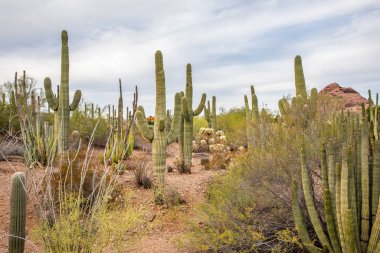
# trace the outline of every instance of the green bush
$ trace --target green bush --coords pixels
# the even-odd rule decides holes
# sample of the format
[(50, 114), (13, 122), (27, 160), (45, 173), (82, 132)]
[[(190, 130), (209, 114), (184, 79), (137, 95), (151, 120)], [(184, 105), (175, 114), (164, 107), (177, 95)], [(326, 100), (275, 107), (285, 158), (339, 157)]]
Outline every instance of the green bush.
[(245, 113), (244, 108), (232, 108), (227, 112), (217, 115), (217, 124), (219, 129), (222, 129), (226, 136), (229, 141), (233, 140), (234, 144), (239, 145), (244, 145), (247, 143), (246, 136), (247, 130), (247, 125)]
[[(291, 207), (291, 192), (290, 188), (292, 176), (299, 180), (300, 149), (304, 145), (309, 155), (310, 170), (317, 182), (316, 193), (320, 184), (320, 175), (319, 144), (332, 134), (329, 128), (329, 122), (334, 119), (334, 113), (339, 113), (332, 105), (333, 101), (321, 96), (319, 101), (321, 105), (317, 113), (312, 115), (302, 106), (293, 106), (286, 120), (278, 119), (274, 122), (272, 117), (262, 121), (263, 125), (261, 129), (265, 129), (265, 145), (253, 148), (234, 161), (225, 175), (215, 181), (209, 189), (207, 202), (199, 207), (199, 223), (193, 224), (192, 229), (184, 244), (194, 250), (209, 252), (290, 252), (299, 250), (299, 245), (294, 228)], [(243, 124), (241, 109), (237, 111), (220, 116), (221, 128), (235, 124)], [(321, 195), (316, 194), (316, 201), (318, 208), (322, 208)], [(230, 120), (223, 125), (223, 119), (232, 118), (241, 120)], [(324, 110), (329, 107), (329, 111)]]
[(205, 118), (200, 116), (196, 116), (193, 118), (193, 122), (194, 126), (193, 128), (194, 136), (199, 132), (200, 128), (207, 128), (207, 122)]
[[(77, 110), (73, 112), (70, 121), (70, 133), (74, 131), (78, 131), (82, 139), (88, 142), (92, 135), (93, 137), (93, 145), (98, 146), (105, 146), (110, 133), (110, 129), (106, 118), (102, 117), (98, 117), (92, 118), (86, 115), (84, 108), (82, 111), (82, 105)], [(95, 131), (93, 136), (93, 131), (96, 127), (96, 131)]]

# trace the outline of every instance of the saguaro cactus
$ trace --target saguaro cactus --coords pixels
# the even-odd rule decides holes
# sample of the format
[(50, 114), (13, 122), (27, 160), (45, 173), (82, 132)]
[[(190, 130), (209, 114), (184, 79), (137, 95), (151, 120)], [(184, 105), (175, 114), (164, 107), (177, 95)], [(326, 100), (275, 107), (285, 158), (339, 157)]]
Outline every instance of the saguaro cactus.
[(208, 123), (208, 128), (213, 128), (216, 132), (217, 128), (216, 111), (216, 98), (214, 95), (212, 98), (212, 107), (210, 107), (210, 101), (207, 101), (207, 109), (205, 104), (204, 108), (204, 112), (205, 118)]
[(192, 75), (191, 64), (187, 64), (186, 69), (186, 85), (185, 96), (181, 99), (182, 105), (182, 112), (184, 119), (184, 173), (191, 173), (191, 169), (192, 163), (191, 161), (192, 157), (192, 152), (193, 130), (193, 118), (198, 115), (202, 112), (205, 104), (206, 98), (206, 94), (203, 92), (201, 100), (197, 108), (194, 111), (192, 107), (193, 101), (193, 96)]
[(153, 173), (155, 184), (155, 202), (158, 204), (163, 204), (164, 198), (164, 175), (166, 167), (166, 151), (167, 145), (175, 141), (177, 137), (179, 129), (180, 117), (181, 110), (180, 105), (180, 95), (178, 92), (175, 96), (175, 104), (172, 124), (171, 129), (168, 133), (165, 131), (166, 107), (166, 98), (165, 77), (163, 65), (163, 57), (161, 51), (157, 51), (155, 55), (156, 95), (155, 118), (153, 131), (148, 127), (143, 106), (139, 106), (137, 112), (136, 111), (137, 125), (139, 130), (144, 137), (146, 139), (152, 143)]
[(9, 253), (23, 253), (24, 251), (25, 240), (26, 212), (26, 186), (25, 184), (26, 182), (24, 173), (20, 172), (17, 172), (13, 174), (11, 181), (12, 181), (10, 201), (10, 212), (9, 235)]
[(253, 85), (251, 85), (251, 92), (252, 108), (250, 111), (248, 100), (248, 98), (245, 94), (244, 98), (245, 104), (245, 109), (247, 124), (247, 131), (248, 149), (250, 149), (257, 145), (257, 146), (260, 145), (259, 133), (257, 132), (261, 129), (259, 129), (260, 117), (258, 105), (258, 100)]
[(307, 99), (306, 85), (303, 71), (302, 62), (301, 56), (297, 55), (295, 58), (294, 63), (295, 77), (296, 95), (296, 96), (300, 96), (304, 98), (305, 99)]
[(68, 37), (67, 32), (64, 30), (61, 35), (62, 39), (61, 64), (61, 82), (59, 92), (59, 100), (54, 95), (51, 86), (51, 81), (49, 77), (45, 78), (44, 83), (45, 90), (46, 96), (49, 106), (52, 110), (57, 112), (57, 120), (59, 125), (58, 136), (58, 156), (62, 159), (67, 156), (68, 144), (68, 137), (69, 125), (70, 111), (74, 111), (77, 107), (80, 101), (81, 97), (81, 91), (79, 90), (75, 91), (74, 98), (71, 104), (69, 104), (69, 58)]

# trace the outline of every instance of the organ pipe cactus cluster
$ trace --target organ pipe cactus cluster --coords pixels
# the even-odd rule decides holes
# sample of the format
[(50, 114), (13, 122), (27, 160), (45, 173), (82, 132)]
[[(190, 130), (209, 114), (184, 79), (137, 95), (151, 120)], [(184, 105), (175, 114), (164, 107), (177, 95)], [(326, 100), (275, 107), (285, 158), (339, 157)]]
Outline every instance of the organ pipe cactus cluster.
[(205, 105), (204, 108), (204, 112), (205, 118), (208, 123), (208, 128), (211, 128), (215, 130), (216, 132), (217, 128), (216, 111), (216, 98), (214, 95), (212, 98), (212, 107), (210, 107), (210, 101), (207, 101), (207, 109)]
[(139, 130), (144, 137), (146, 139), (152, 143), (153, 174), (155, 185), (155, 202), (158, 204), (162, 204), (164, 200), (164, 189), (165, 179), (164, 174), (166, 167), (166, 151), (167, 145), (175, 141), (178, 135), (181, 112), (180, 95), (178, 92), (175, 96), (175, 103), (172, 123), (170, 132), (166, 132), (165, 120), (166, 116), (166, 98), (165, 77), (163, 63), (163, 57), (161, 51), (157, 51), (155, 54), (155, 65), (156, 87), (156, 94), (155, 117), (153, 132), (148, 126), (143, 106), (139, 106), (137, 112), (136, 111), (137, 125)]
[(77, 107), (80, 101), (81, 97), (81, 91), (79, 90), (75, 91), (74, 98), (71, 104), (69, 102), (69, 58), (68, 37), (67, 33), (64, 29), (61, 36), (62, 41), (61, 60), (61, 82), (59, 92), (59, 98), (57, 99), (54, 95), (52, 90), (50, 77), (45, 78), (44, 83), (45, 90), (46, 96), (49, 106), (52, 110), (57, 112), (57, 122), (59, 126), (58, 137), (58, 155), (61, 160), (67, 158), (68, 144), (68, 137), (69, 125), (70, 111), (74, 111)]
[(26, 182), (24, 173), (20, 172), (17, 172), (12, 175), (12, 179), (10, 201), (10, 211), (9, 234), (9, 238), (8, 253), (24, 253), (25, 240), (26, 232), (25, 233), (26, 221), (26, 202), (27, 198), (26, 193)]
[[(345, 253), (358, 252), (367, 253), (380, 252), (380, 210), (379, 206), (380, 188), (380, 141), (375, 137), (378, 133), (374, 126), (378, 122), (370, 114), (377, 115), (377, 106), (369, 105), (369, 113), (366, 115), (363, 104), (363, 114), (361, 119), (349, 114), (341, 116), (335, 123), (340, 132), (329, 146), (330, 152), (326, 151), (326, 146), (322, 144), (321, 154), (322, 188), (324, 209), (323, 207), (326, 226), (322, 223), (314, 201), (313, 194), (312, 180), (308, 172), (307, 160), (304, 149), (302, 150), (301, 159), (302, 186), (308, 214), (315, 232), (322, 246), (330, 252), (341, 252)], [(292, 192), (293, 208), (293, 214), (298, 234), (306, 249), (310, 252), (322, 252), (322, 249), (315, 246), (310, 237), (307, 229), (304, 215), (299, 206), (299, 199), (295, 180), (293, 180)]]
[(244, 96), (245, 106), (245, 110), (247, 125), (247, 131), (248, 149), (250, 149), (256, 146), (260, 146), (260, 132), (259, 134), (260, 128), (259, 126), (260, 122), (260, 117), (258, 105), (258, 100), (253, 85), (251, 85), (251, 93), (252, 107), (250, 110), (249, 105), (248, 98), (246, 95)]
[(181, 100), (182, 106), (182, 114), (184, 119), (183, 146), (184, 167), (183, 169), (185, 173), (191, 173), (192, 160), (192, 153), (193, 131), (193, 118), (198, 115), (202, 112), (205, 104), (206, 98), (206, 94), (203, 93), (201, 100), (197, 108), (193, 111), (193, 94), (192, 77), (192, 73), (191, 64), (187, 64), (186, 69), (186, 86), (185, 93)]

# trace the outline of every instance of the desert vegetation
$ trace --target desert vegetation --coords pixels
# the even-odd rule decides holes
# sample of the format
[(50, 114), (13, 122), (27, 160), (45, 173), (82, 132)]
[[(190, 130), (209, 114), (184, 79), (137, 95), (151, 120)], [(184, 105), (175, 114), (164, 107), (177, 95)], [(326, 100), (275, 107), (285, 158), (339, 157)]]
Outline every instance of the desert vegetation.
[[(13, 82), (6, 82), (1, 86), (0, 109), (0, 172), (6, 176), (1, 178), (2, 190), (1, 222), (8, 225), (0, 234), (0, 249), (12, 253), (35, 252), (165, 252), (243, 252), (380, 252), (380, 155), (378, 94), (373, 101), (370, 90), (367, 98), (356, 113), (346, 109), (341, 98), (318, 92), (316, 88), (307, 89), (301, 56), (295, 56), (294, 63), (295, 96), (278, 97), (278, 110), (261, 107), (254, 86), (247, 84), (247, 95), (241, 97), (241, 107), (217, 113), (217, 97), (203, 93), (200, 98), (194, 97), (193, 88), (203, 89), (193, 82), (192, 64), (186, 64), (183, 73), (185, 85), (172, 97), (166, 95), (167, 84), (165, 77), (164, 53), (157, 49), (155, 55), (155, 83), (154, 116), (148, 116), (139, 101), (139, 86), (133, 87), (133, 97), (124, 97), (121, 78), (115, 88), (119, 93), (116, 105), (99, 106), (82, 98), (86, 90), (77, 90), (70, 99), (68, 32), (61, 31), (61, 79), (55, 93), (51, 78), (45, 78), (42, 90), (37, 88), (37, 82), (24, 71), (21, 76), (16, 73)], [(173, 109), (166, 106), (169, 99), (174, 101)], [(10, 192), (5, 204), (4, 198)]]

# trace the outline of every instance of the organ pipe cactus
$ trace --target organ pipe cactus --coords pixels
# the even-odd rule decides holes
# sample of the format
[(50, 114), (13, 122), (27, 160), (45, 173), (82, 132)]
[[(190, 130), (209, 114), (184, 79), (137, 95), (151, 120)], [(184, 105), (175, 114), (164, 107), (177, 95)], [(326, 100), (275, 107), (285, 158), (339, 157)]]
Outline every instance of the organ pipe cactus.
[(17, 172), (12, 175), (11, 195), (10, 196), (10, 211), (9, 234), (9, 238), (8, 253), (24, 253), (25, 238), (26, 214), (26, 182), (24, 173), (20, 172)]
[(164, 190), (165, 178), (164, 174), (166, 167), (166, 151), (167, 145), (175, 141), (178, 135), (181, 112), (180, 103), (180, 95), (178, 92), (175, 96), (175, 103), (172, 123), (170, 132), (165, 132), (166, 104), (166, 98), (165, 77), (163, 63), (163, 57), (161, 51), (157, 51), (155, 54), (155, 64), (156, 86), (156, 94), (155, 117), (153, 132), (148, 126), (143, 106), (139, 106), (136, 115), (138, 129), (144, 137), (146, 139), (152, 143), (153, 174), (155, 183), (155, 202), (158, 204), (163, 204), (164, 198)]
[[(371, 144), (371, 138), (375, 138), (371, 126), (370, 118), (363, 108), (363, 115), (361, 121), (356, 117), (348, 114), (344, 116), (344, 120), (339, 120), (335, 122), (343, 133), (333, 142), (342, 141), (342, 145), (330, 144), (331, 152), (326, 152), (326, 146), (322, 144), (321, 155), (323, 207), (326, 227), (322, 223), (314, 202), (312, 182), (308, 170), (305, 151), (301, 152), (301, 158), (302, 186), (308, 213), (315, 232), (322, 246), (326, 247), (329, 252), (343, 253), (360, 252), (365, 253), (380, 252), (380, 214), (378, 182), (380, 178), (379, 167), (380, 153), (378, 149), (378, 143)], [(293, 188), (293, 214), (299, 236), (308, 251), (321, 253), (322, 249), (316, 249), (310, 240), (305, 224), (303, 214), (299, 209), (297, 191)], [(340, 155), (335, 149), (342, 146)], [(370, 160), (371, 152), (373, 153), (373, 165)], [(372, 152), (371, 145), (375, 147)], [(332, 165), (335, 160), (336, 166)]]
[(197, 108), (193, 111), (193, 94), (192, 77), (192, 73), (191, 64), (187, 64), (186, 69), (186, 85), (185, 96), (183, 96), (181, 101), (182, 105), (182, 112), (184, 119), (184, 144), (184, 169), (183, 167), (185, 173), (191, 173), (192, 160), (192, 153), (193, 131), (193, 118), (198, 115), (202, 112), (205, 104), (206, 98), (206, 94), (203, 92), (201, 100)]
[(258, 134), (259, 129), (260, 119), (258, 104), (258, 100), (253, 85), (251, 85), (251, 93), (252, 105), (252, 109), (249, 108), (249, 104), (247, 95), (244, 96), (245, 106), (245, 111), (247, 123), (247, 131), (248, 149), (250, 149), (256, 146), (260, 146), (259, 132)]
[(55, 98), (51, 86), (51, 81), (49, 77), (45, 78), (44, 83), (45, 90), (46, 96), (49, 106), (52, 110), (57, 112), (57, 120), (59, 125), (58, 138), (58, 155), (61, 160), (67, 157), (68, 143), (69, 120), (70, 116), (70, 111), (74, 111), (77, 107), (80, 101), (81, 97), (81, 91), (79, 90), (75, 91), (73, 100), (71, 104), (69, 102), (69, 58), (68, 37), (67, 33), (64, 29), (61, 36), (62, 41), (61, 62), (61, 82), (59, 92), (59, 99)]

